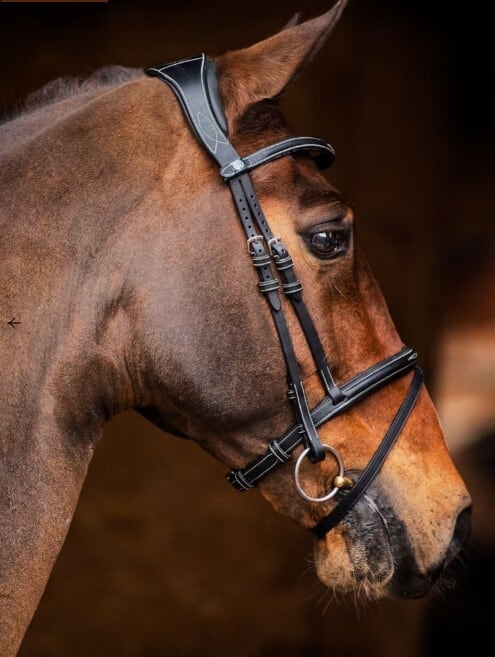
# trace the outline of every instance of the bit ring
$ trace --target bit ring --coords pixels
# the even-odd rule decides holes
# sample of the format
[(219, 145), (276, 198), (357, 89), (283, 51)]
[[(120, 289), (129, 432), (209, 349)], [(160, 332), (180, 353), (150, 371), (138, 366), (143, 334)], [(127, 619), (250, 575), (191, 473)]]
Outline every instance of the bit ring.
[[(321, 497), (312, 497), (305, 493), (301, 485), (299, 477), (299, 472), (302, 462), (310, 451), (310, 448), (305, 448), (299, 456), (296, 462), (294, 470), (294, 476), (297, 489), (300, 495), (306, 500), (312, 502), (321, 503), (329, 500), (333, 498), (341, 488), (334, 485), (330, 491), (325, 495)], [(328, 444), (322, 444), (324, 450), (332, 454), (336, 461), (338, 466), (338, 476), (342, 478), (344, 477), (344, 466), (343, 461), (338, 451)]]

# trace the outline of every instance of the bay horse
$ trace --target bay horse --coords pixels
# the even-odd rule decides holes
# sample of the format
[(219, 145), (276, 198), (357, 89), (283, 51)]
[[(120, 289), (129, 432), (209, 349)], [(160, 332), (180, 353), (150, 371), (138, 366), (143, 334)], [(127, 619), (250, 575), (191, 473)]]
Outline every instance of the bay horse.
[[(295, 19), (279, 33), (251, 47), (208, 60), (201, 57), (144, 72), (117, 68), (105, 69), (83, 82), (55, 82), (42, 89), (21, 114), (0, 126), (2, 368), (0, 434), (0, 655), (15, 656), (69, 528), (93, 452), (107, 420), (132, 407), (166, 431), (195, 441), (231, 469), (229, 480), (238, 488), (258, 487), (276, 510), (316, 533), (315, 562), (318, 575), (327, 586), (346, 591), (357, 581), (370, 596), (418, 597), (427, 593), (444, 568), (459, 552), (469, 532), (471, 499), (449, 455), (436, 414), (410, 350), (404, 348), (353, 232), (353, 210), (317, 169), (333, 158), (332, 148), (318, 140), (293, 138), (277, 105), (284, 90), (324, 43), (347, 4), (342, 0), (324, 15), (301, 24)], [(221, 151), (255, 154), (226, 162), (219, 176)], [(192, 86), (188, 65), (202, 67)], [(191, 111), (197, 103), (207, 112)]]

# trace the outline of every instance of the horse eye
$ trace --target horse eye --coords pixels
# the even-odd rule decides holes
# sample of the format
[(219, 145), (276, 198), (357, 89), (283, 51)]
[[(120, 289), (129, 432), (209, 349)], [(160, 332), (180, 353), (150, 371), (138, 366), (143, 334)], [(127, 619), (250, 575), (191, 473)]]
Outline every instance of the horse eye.
[(328, 259), (333, 259), (345, 254), (347, 252), (349, 244), (349, 235), (347, 231), (339, 230), (321, 230), (310, 235), (310, 247), (314, 254), (321, 258)]

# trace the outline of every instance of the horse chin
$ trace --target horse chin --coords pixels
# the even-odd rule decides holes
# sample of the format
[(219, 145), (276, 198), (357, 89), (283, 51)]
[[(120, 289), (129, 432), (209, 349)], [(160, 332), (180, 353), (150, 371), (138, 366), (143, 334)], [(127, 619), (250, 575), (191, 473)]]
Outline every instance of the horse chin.
[(320, 580), (336, 592), (348, 593), (352, 592), (357, 601), (362, 600), (379, 599), (390, 595), (389, 586), (393, 582), (395, 571), (393, 550), (386, 521), (378, 507), (371, 497), (365, 495), (356, 505), (350, 514), (341, 524), (340, 530), (334, 530), (323, 540), (317, 542), (315, 560), (317, 574)]

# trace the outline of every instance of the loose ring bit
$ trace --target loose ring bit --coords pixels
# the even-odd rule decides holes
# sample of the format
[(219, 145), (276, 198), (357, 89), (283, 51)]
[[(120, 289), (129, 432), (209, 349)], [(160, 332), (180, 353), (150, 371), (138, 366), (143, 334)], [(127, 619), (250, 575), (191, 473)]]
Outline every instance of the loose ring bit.
[(302, 462), (309, 452), (311, 448), (305, 448), (296, 461), (294, 472), (295, 481), (298, 492), (305, 500), (312, 502), (321, 503), (329, 500), (335, 496), (341, 489), (342, 485), (338, 486), (335, 482), (340, 483), (347, 479), (344, 475), (344, 466), (343, 461), (338, 451), (334, 448), (327, 444), (322, 444), (324, 450), (332, 454), (338, 465), (338, 474), (334, 479), (334, 484), (330, 492), (323, 496), (318, 498), (312, 497), (305, 493), (301, 485), (299, 478), (299, 471)]

